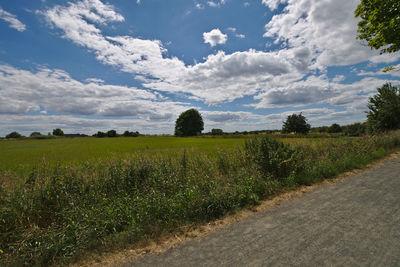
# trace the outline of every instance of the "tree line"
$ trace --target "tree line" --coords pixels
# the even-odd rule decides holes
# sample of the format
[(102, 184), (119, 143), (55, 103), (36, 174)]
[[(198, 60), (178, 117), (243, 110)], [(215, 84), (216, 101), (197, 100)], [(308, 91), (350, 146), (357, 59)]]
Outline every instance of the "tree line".
[[(393, 130), (400, 129), (400, 89), (394, 86), (390, 83), (386, 83), (381, 87), (377, 89), (377, 94), (369, 98), (367, 117), (367, 121), (363, 123), (355, 123), (350, 125), (342, 126), (336, 123), (332, 124), (330, 127), (326, 126), (311, 129), (311, 125), (307, 123), (307, 119), (302, 113), (289, 115), (283, 123), (281, 133), (290, 133), (306, 135), (313, 129), (313, 132), (328, 133), (343, 133), (350, 136), (358, 136), (368, 133), (373, 134)], [(180, 114), (175, 123), (175, 129), (174, 134), (179, 137), (196, 136), (201, 135), (204, 128), (204, 123), (200, 112), (195, 109), (189, 109)], [(139, 132), (126, 131), (119, 135), (116, 130), (110, 130), (106, 132), (99, 131), (91, 136), (102, 138), (105, 137), (136, 137), (141, 136)], [(46, 137), (39, 132), (32, 132), (30, 138), (45, 138), (49, 136), (82, 137), (88, 136), (83, 134), (65, 134), (59, 127), (53, 130), (52, 136), (49, 132)], [(210, 135), (224, 135), (223, 129), (216, 128), (211, 130)], [(17, 132), (12, 132), (5, 137), (8, 138), (21, 138), (23, 136)]]

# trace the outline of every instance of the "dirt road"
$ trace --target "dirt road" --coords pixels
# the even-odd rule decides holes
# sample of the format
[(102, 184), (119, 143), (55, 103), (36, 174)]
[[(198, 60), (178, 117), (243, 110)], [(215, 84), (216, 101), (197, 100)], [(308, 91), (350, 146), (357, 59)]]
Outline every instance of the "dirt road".
[(400, 156), (386, 162), (382, 165), (344, 180), (333, 185), (322, 186), (302, 196), (283, 202), (278, 206), (268, 211), (257, 213), (238, 222), (229, 225), (199, 240), (189, 241), (178, 247), (159, 255), (149, 254), (132, 262), (125, 263), (123, 267), (132, 266), (294, 266), (400, 266)]

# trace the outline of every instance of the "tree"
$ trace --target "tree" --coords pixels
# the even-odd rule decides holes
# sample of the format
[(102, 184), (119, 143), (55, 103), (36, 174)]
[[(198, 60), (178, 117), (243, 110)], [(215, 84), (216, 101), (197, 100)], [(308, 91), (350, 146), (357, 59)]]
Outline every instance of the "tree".
[(303, 134), (307, 134), (311, 128), (310, 124), (307, 124), (307, 120), (301, 113), (299, 114), (293, 114), (288, 116), (285, 122), (283, 122), (283, 126), (282, 131), (284, 133), (289, 133), (293, 132)]
[(204, 125), (202, 117), (200, 113), (195, 109), (190, 109), (180, 114), (180, 115), (176, 121), (175, 128), (175, 135), (178, 136), (193, 136), (201, 134), (201, 132), (204, 128)]
[(342, 132), (342, 129), (340, 125), (336, 123), (332, 124), (328, 129), (328, 133), (338, 133)]
[(389, 130), (400, 129), (400, 89), (394, 86), (390, 83), (386, 83), (381, 87), (377, 89), (378, 93), (372, 97), (369, 98), (367, 117), (367, 122), (369, 129), (373, 132), (380, 132)]
[(137, 131), (136, 132), (125, 131), (123, 134), (124, 137), (137, 137), (141, 134)]
[(58, 136), (64, 136), (64, 132), (59, 128), (55, 129), (53, 129), (53, 135)]
[(100, 138), (106, 137), (107, 135), (107, 134), (101, 131), (98, 131), (97, 133), (92, 136), (94, 136)]
[(361, 39), (366, 40), (371, 48), (378, 49), (383, 48), (380, 52), (381, 54), (386, 53), (390, 53), (398, 51), (400, 48), (400, 0), (362, 0), (355, 11), (355, 17), (359, 17), (362, 19), (358, 24), (358, 34), (357, 39)]
[(42, 136), (40, 132), (32, 132), (30, 135), (30, 137), (38, 137)]
[(343, 129), (344, 134), (348, 136), (360, 136), (365, 134), (366, 132), (366, 124), (365, 122), (363, 123), (356, 123), (348, 125), (342, 127)]
[(212, 129), (211, 132), (212, 135), (223, 135), (223, 131), (224, 130), (220, 129), (216, 128), (218, 129)]
[(117, 133), (116, 130), (110, 130), (107, 132), (107, 136), (110, 137), (117, 137)]
[(15, 132), (11, 132), (10, 134), (6, 135), (7, 140), (8, 139), (13, 138), (20, 138), (23, 136), (17, 132), (13, 131)]

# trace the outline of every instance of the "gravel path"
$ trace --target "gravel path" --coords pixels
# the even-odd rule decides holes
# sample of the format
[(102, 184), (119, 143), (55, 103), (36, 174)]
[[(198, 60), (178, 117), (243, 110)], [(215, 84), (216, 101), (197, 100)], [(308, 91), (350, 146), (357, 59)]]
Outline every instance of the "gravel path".
[(148, 254), (132, 262), (124, 263), (124, 267), (133, 266), (298, 266), (400, 266), (400, 156), (386, 162), (378, 167), (354, 176), (332, 185), (319, 187), (315, 190), (304, 195), (283, 202), (278, 206), (268, 211), (257, 213), (238, 222), (229, 225), (199, 240), (189, 241), (178, 247), (159, 255)]

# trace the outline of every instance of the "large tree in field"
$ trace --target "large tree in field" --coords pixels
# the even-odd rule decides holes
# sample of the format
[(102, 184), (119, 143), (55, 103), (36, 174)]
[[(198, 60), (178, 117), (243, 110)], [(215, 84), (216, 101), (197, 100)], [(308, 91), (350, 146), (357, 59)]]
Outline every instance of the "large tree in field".
[(391, 83), (386, 83), (381, 87), (377, 89), (378, 93), (372, 97), (370, 97), (368, 106), (369, 110), (367, 114), (367, 123), (369, 128), (374, 132), (380, 132), (389, 130), (400, 129), (400, 89), (396, 87), (391, 85)]
[(293, 114), (288, 116), (285, 122), (283, 122), (282, 132), (285, 133), (289, 133), (293, 132), (302, 134), (306, 134), (309, 132), (310, 128), (310, 124), (307, 124), (307, 120), (301, 113), (299, 114)]
[(204, 125), (202, 117), (200, 113), (195, 109), (190, 109), (186, 111), (180, 114), (180, 115), (176, 121), (175, 128), (175, 135), (178, 136), (194, 136), (199, 135), (204, 128)]
[(371, 48), (379, 49), (382, 48), (381, 53), (389, 53), (398, 51), (400, 48), (400, 0), (362, 0), (355, 11), (355, 16), (361, 18), (361, 20), (358, 24), (358, 34), (357, 39), (361, 39), (366, 40)]

